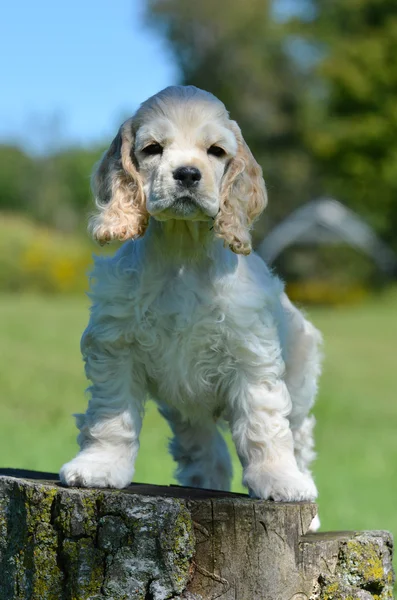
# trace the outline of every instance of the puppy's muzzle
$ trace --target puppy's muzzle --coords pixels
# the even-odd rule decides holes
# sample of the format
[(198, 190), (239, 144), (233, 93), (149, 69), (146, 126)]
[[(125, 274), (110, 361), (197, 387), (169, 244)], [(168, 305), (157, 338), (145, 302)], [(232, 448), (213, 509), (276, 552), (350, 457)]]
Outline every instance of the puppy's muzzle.
[(178, 168), (173, 171), (173, 177), (178, 183), (181, 186), (188, 188), (196, 187), (201, 179), (202, 176), (200, 171), (198, 168), (191, 166), (183, 166)]

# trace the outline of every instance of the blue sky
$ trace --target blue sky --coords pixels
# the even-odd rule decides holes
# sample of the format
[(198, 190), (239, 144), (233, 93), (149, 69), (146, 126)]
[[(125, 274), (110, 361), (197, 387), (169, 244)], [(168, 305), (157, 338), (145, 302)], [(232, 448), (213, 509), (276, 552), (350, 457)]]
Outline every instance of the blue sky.
[(64, 2), (57, 0), (16, 0), (2, 4), (0, 23), (0, 141), (17, 141), (32, 151), (44, 151), (72, 142), (86, 144), (111, 137), (122, 119), (133, 113), (141, 101), (167, 85), (177, 82), (178, 74), (168, 50), (157, 34), (144, 27), (142, 16), (143, 4), (142, 0), (68, 0)]

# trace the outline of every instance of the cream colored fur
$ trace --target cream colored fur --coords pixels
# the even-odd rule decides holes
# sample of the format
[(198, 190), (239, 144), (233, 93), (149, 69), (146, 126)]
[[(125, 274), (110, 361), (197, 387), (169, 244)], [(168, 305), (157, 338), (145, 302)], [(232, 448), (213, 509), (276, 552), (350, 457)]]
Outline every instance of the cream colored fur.
[[(178, 464), (177, 477), (180, 484), (227, 490), (231, 477), (230, 456), (216, 422), (221, 419), (228, 423), (243, 467), (244, 482), (253, 496), (284, 501), (313, 500), (317, 493), (310, 471), (310, 462), (314, 458), (311, 410), (315, 397), (320, 366), (319, 350), (320, 334), (287, 299), (282, 284), (251, 249), (250, 227), (267, 202), (261, 170), (244, 141), (237, 124), (230, 120), (224, 105), (212, 95), (192, 87), (169, 87), (144, 103), (133, 118), (125, 122), (97, 169), (92, 182), (98, 210), (90, 225), (94, 237), (103, 242), (113, 239), (128, 240), (112, 258), (96, 258), (91, 281), (91, 317), (81, 343), (87, 376), (91, 381), (89, 407), (84, 415), (78, 415), (80, 453), (61, 469), (60, 478), (66, 485), (125, 487), (133, 476), (146, 397), (152, 396), (169, 422), (174, 436), (169, 448)], [(201, 179), (188, 187), (174, 177), (179, 167), (198, 169)]]

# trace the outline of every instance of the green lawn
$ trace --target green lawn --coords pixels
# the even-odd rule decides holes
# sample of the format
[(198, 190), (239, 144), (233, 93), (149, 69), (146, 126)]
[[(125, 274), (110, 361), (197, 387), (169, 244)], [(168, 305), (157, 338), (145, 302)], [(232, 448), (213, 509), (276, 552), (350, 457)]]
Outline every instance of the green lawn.
[[(318, 459), (315, 465), (315, 474), (320, 492), (319, 503), (323, 529), (348, 529), (379, 528), (397, 531), (397, 294), (390, 293), (385, 297), (360, 305), (341, 308), (312, 310), (310, 316), (324, 334), (325, 366), (316, 410)], [(86, 400), (84, 396), (85, 381), (79, 350), (79, 339), (87, 320), (87, 301), (74, 298), (16, 296), (0, 296), (0, 389), (1, 393), (0, 432), (0, 465), (54, 471), (76, 453), (75, 430), (71, 413), (84, 411)], [(136, 481), (166, 484), (172, 482), (173, 463), (167, 453), (168, 429), (151, 403), (145, 419), (136, 475)], [(240, 490), (241, 469), (233, 453), (235, 466), (234, 490)]]

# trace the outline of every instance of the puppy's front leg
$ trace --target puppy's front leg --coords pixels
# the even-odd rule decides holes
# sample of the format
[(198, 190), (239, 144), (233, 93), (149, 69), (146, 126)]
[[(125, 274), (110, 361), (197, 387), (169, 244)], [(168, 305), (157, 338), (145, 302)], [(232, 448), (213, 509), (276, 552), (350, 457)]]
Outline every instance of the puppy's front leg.
[(287, 417), (291, 406), (288, 390), (283, 380), (275, 381), (258, 385), (245, 385), (233, 404), (230, 419), (233, 438), (243, 467), (243, 482), (249, 489), (252, 496), (279, 501), (313, 501), (317, 495), (316, 487), (310, 474), (300, 472), (294, 455), (293, 438)]
[(139, 434), (141, 430), (143, 402), (146, 393), (144, 388), (142, 375), (134, 367), (130, 348), (118, 343), (99, 343), (92, 338), (88, 329), (82, 338), (82, 350), (86, 365), (86, 373), (93, 385), (89, 388), (91, 399), (85, 415), (76, 415), (76, 421), (80, 432), (78, 439), (80, 450), (76, 457), (61, 468), (60, 475), (61, 481), (70, 486), (123, 488), (130, 483), (134, 472), (134, 465), (139, 447)]

